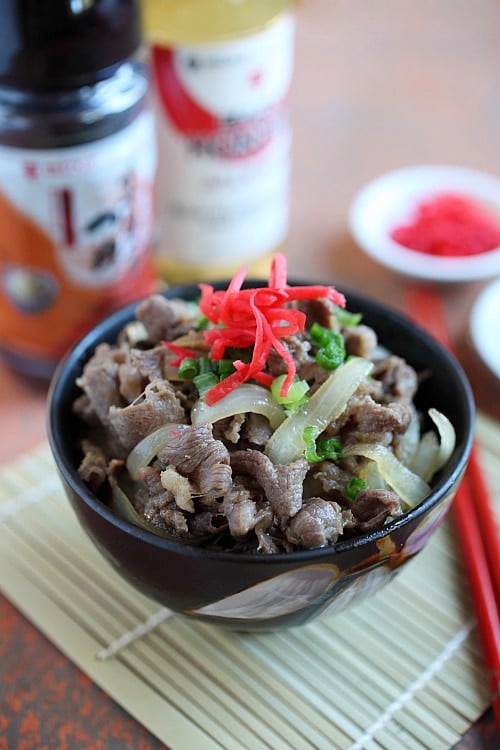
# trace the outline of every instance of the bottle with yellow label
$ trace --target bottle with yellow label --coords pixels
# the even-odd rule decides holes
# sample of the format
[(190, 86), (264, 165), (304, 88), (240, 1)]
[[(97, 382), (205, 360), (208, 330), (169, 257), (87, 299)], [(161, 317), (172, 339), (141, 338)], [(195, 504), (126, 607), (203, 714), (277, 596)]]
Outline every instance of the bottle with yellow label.
[(288, 98), (292, 78), (294, 23), (291, 0), (144, 0), (144, 30), (151, 46), (151, 65), (155, 98), (159, 163), (157, 188), (158, 234), (156, 257), (160, 273), (169, 283), (228, 277), (239, 265), (247, 264), (254, 275), (267, 275), (272, 255), (283, 246), (288, 231), (291, 134)]

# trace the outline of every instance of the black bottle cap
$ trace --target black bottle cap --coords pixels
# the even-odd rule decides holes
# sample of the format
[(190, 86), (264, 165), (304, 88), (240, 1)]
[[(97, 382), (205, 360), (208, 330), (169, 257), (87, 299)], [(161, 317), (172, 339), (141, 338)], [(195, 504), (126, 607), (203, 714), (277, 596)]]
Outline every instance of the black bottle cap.
[(0, 84), (35, 91), (59, 91), (77, 88), (106, 78), (116, 66), (134, 54), (141, 42), (141, 21), (140, 0), (3, 0), (0, 24)]

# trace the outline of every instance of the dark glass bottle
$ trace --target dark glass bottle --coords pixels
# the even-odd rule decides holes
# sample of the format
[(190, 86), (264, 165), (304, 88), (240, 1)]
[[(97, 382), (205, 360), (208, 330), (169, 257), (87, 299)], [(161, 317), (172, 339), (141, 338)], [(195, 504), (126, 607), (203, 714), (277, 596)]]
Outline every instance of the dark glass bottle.
[(49, 378), (65, 350), (88, 328), (114, 309), (150, 291), (153, 281), (151, 246), (153, 227), (153, 186), (156, 164), (154, 124), (149, 102), (149, 78), (141, 47), (140, 0), (53, 0), (49, 6), (36, 0), (5, 0), (0, 27), (0, 353), (11, 366), (34, 376)]

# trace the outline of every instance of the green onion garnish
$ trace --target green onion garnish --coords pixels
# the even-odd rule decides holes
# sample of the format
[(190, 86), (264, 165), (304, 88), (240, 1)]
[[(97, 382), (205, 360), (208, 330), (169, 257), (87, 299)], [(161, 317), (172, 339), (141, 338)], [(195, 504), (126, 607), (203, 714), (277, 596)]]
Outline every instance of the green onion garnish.
[(224, 379), (235, 371), (234, 365), (231, 360), (225, 359), (218, 361), (212, 360), (207, 357), (193, 358), (185, 357), (182, 361), (179, 367), (179, 376), (186, 379), (191, 379), (198, 390), (200, 397), (202, 397), (206, 391)]
[(210, 321), (209, 321), (207, 317), (203, 316), (201, 316), (198, 320), (195, 326), (195, 330), (198, 331), (202, 331), (206, 330), (209, 326)]
[(199, 374), (213, 373), (216, 368), (216, 363), (215, 363), (207, 357), (200, 357), (198, 361), (199, 365)]
[(222, 359), (217, 362), (217, 368), (218, 374), (221, 380), (233, 373), (235, 370), (235, 368), (232, 360), (226, 359)]
[(335, 312), (335, 316), (339, 324), (343, 326), (356, 326), (361, 322), (362, 318), (362, 313), (353, 313), (343, 308), (336, 307)]
[(272, 395), (277, 402), (285, 407), (287, 411), (291, 410), (295, 410), (300, 406), (307, 402), (308, 398), (306, 394), (309, 389), (308, 381), (302, 380), (295, 380), (291, 385), (286, 395), (281, 397), (280, 393), (286, 377), (286, 373), (275, 378), (272, 383), (270, 389)]
[(333, 370), (340, 366), (345, 360), (346, 354), (344, 340), (342, 335), (330, 329), (324, 327), (315, 322), (311, 327), (310, 332), (311, 339), (318, 347), (315, 358), (318, 364), (328, 370)]
[(197, 389), (201, 398), (212, 386), (213, 386), (219, 382), (219, 379), (216, 374), (211, 371), (201, 373), (193, 377), (193, 382)]
[(181, 379), (193, 379), (199, 372), (199, 362), (197, 358), (188, 357), (184, 357), (179, 366), (178, 374)]
[(349, 500), (354, 500), (359, 493), (361, 491), (366, 488), (366, 482), (362, 479), (358, 477), (352, 477), (349, 481), (346, 486), (346, 494)]
[(305, 444), (304, 456), (308, 462), (315, 463), (327, 460), (337, 460), (343, 451), (343, 447), (340, 441), (336, 438), (321, 438), (317, 440), (318, 432), (318, 427), (310, 426), (303, 429), (303, 440)]

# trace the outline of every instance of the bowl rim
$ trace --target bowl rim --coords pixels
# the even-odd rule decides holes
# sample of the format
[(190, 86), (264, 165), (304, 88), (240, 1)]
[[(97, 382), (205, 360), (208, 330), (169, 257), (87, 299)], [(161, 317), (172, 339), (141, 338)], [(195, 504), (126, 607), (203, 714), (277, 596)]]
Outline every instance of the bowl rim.
[[(286, 561), (293, 565), (314, 561), (327, 555), (335, 556), (370, 544), (388, 536), (400, 528), (424, 515), (441, 501), (458, 481), (465, 470), (472, 447), (474, 435), (475, 405), (471, 387), (462, 367), (456, 358), (425, 330), (398, 310), (369, 296), (341, 288), (347, 299), (357, 300), (372, 311), (390, 315), (398, 324), (411, 330), (444, 360), (453, 371), (467, 405), (463, 447), (452, 470), (441, 477), (429, 495), (419, 504), (379, 529), (322, 547), (271, 554), (261, 554), (209, 549), (191, 543), (172, 540), (156, 535), (121, 518), (96, 496), (79, 476), (77, 470), (64, 446), (59, 428), (59, 415), (62, 393), (69, 388), (75, 389), (74, 381), (68, 384), (64, 376), (77, 365), (79, 373), (99, 342), (116, 340), (113, 336), (103, 337), (103, 333), (117, 330), (133, 317), (136, 306), (144, 297), (126, 305), (102, 320), (79, 339), (67, 352), (57, 366), (48, 389), (46, 413), (46, 426), (49, 443), (57, 470), (63, 482), (92, 510), (113, 526), (139, 540), (168, 551), (194, 557), (224, 561), (232, 560), (233, 564), (246, 563), (281, 565)], [(168, 298), (187, 296), (188, 289), (192, 293), (198, 289), (198, 284), (179, 284), (159, 292)], [(266, 282), (262, 279), (246, 279), (245, 286), (262, 286)], [(313, 283), (309, 280), (290, 278), (287, 282), (292, 285)], [(210, 282), (214, 288), (226, 288), (229, 280)]]
[[(423, 164), (396, 169), (376, 177), (363, 186), (354, 197), (349, 210), (348, 221), (351, 234), (362, 251), (379, 263), (406, 276), (443, 282), (454, 282), (478, 280), (492, 277), (500, 273), (500, 246), (489, 251), (464, 257), (437, 257), (409, 249), (391, 239), (389, 229), (399, 222), (404, 212), (430, 196), (445, 192), (461, 193), (475, 200), (493, 205), (500, 206), (500, 177), (475, 169), (453, 165), (435, 164)], [(394, 208), (388, 208), (387, 197), (394, 201)]]

